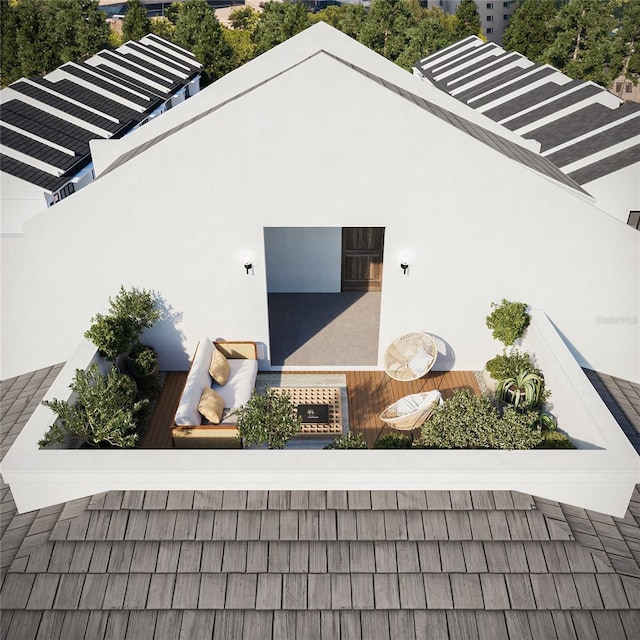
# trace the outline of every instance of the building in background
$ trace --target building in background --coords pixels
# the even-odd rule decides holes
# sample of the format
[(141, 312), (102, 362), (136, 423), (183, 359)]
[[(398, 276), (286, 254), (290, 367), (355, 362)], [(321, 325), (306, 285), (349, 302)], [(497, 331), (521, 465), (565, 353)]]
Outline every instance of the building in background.
[[(482, 30), (489, 41), (500, 44), (505, 30), (509, 23), (511, 17), (515, 11), (518, 5), (518, 0), (502, 0), (486, 1), (476, 0)], [(427, 0), (427, 9), (440, 8), (445, 12), (454, 15), (461, 0)]]
[(2, 135), (0, 151), (2, 223), (1, 234), (21, 234), (23, 222), (82, 188), (95, 178), (90, 141), (121, 138), (199, 91), (201, 67), (192, 53), (155, 35), (148, 35), (136, 42), (130, 41), (113, 51), (102, 51), (81, 63), (68, 62), (44, 77), (22, 78), (0, 91), (0, 130)]

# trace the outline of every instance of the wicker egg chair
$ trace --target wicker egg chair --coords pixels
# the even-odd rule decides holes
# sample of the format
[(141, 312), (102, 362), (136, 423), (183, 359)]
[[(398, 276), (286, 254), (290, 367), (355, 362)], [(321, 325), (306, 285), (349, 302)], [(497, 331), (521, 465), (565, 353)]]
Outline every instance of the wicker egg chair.
[(412, 381), (424, 376), (434, 366), (438, 352), (436, 344), (432, 337), (425, 333), (415, 332), (403, 335), (395, 339), (387, 348), (384, 355), (384, 365), (387, 375), (396, 380), (403, 381)]
[(431, 416), (436, 407), (443, 403), (442, 395), (437, 389), (432, 391), (419, 393), (406, 396), (391, 405), (380, 414), (380, 419), (394, 429), (404, 431), (410, 431), (419, 427)]

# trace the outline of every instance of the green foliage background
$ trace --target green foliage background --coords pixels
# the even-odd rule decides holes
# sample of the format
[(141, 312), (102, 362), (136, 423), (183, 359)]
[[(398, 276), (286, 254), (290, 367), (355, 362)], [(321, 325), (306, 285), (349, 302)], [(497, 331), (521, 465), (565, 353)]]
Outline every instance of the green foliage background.
[[(192, 50), (204, 67), (203, 86), (227, 73), (319, 21), (326, 22), (408, 70), (418, 60), (468, 35), (483, 36), (475, 0), (462, 0), (455, 15), (448, 15), (438, 8), (425, 9), (418, 0), (372, 0), (369, 10), (360, 5), (330, 6), (316, 13), (309, 12), (301, 3), (267, 2), (260, 14), (247, 7), (232, 11), (230, 28), (223, 26), (205, 0), (187, 0), (167, 6), (164, 17), (150, 20), (144, 16), (138, 0), (129, 0), (129, 12), (124, 21), (124, 39), (138, 39), (149, 30)], [(518, 51), (535, 62), (549, 63), (576, 79), (591, 80), (606, 86), (622, 72), (635, 83), (640, 73), (640, 0), (521, 0), (504, 35), (503, 46), (508, 50)], [(110, 31), (96, 0), (0, 0), (1, 50), (0, 80), (3, 87), (21, 77), (44, 75), (67, 61), (82, 61), (102, 49), (117, 47), (121, 39)]]

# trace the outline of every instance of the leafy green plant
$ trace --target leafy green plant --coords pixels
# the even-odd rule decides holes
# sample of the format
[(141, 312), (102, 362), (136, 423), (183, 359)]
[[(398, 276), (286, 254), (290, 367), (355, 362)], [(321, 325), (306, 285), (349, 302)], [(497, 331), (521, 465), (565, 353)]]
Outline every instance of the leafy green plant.
[(508, 403), (517, 409), (524, 410), (536, 408), (540, 405), (541, 400), (544, 389), (544, 377), (528, 370), (522, 370), (514, 377), (503, 379), (499, 381), (496, 389), (496, 397), (500, 400)]
[(114, 298), (109, 298), (109, 314), (103, 314), (97, 313), (91, 320), (91, 326), (84, 334), (86, 338), (94, 343), (102, 356), (113, 362), (121, 355), (129, 352), (132, 345), (146, 329), (151, 327), (160, 317), (160, 313), (156, 306), (156, 301), (152, 292), (145, 289), (134, 288), (127, 290), (121, 285), (119, 292)]
[(494, 303), (490, 304), (493, 310), (486, 318), (486, 324), (488, 328), (492, 330), (493, 337), (503, 343), (505, 347), (513, 345), (516, 339), (520, 338), (530, 323), (531, 318), (527, 310), (527, 303), (513, 302), (503, 299), (500, 304)]
[(541, 412), (538, 417), (538, 424), (543, 434), (553, 431), (557, 430), (557, 421), (555, 417), (550, 414), (545, 412)]
[(516, 376), (520, 371), (525, 370), (540, 374), (539, 370), (535, 368), (532, 362), (531, 356), (527, 353), (514, 348), (507, 354), (500, 354), (489, 360), (484, 366), (494, 380), (499, 380)]
[(378, 438), (374, 443), (373, 448), (378, 449), (408, 449), (412, 447), (412, 439), (405, 435), (394, 432), (390, 432)]
[(345, 449), (367, 449), (368, 447), (361, 433), (347, 432), (349, 433), (336, 437), (333, 442), (325, 446), (324, 449), (342, 450)]
[(54, 399), (42, 403), (58, 414), (58, 418), (38, 444), (42, 447), (54, 442), (63, 443), (72, 439), (82, 439), (92, 446), (97, 447), (105, 443), (115, 447), (133, 447), (138, 439), (137, 429), (139, 416), (147, 405), (148, 400), (136, 400), (137, 387), (130, 377), (113, 369), (106, 375), (100, 374), (97, 364), (93, 363), (86, 371), (78, 369), (70, 387), (76, 395), (75, 403)]
[(543, 440), (535, 447), (538, 449), (577, 449), (571, 441), (568, 436), (559, 431), (551, 430), (542, 434)]
[(463, 449), (530, 449), (536, 446), (542, 438), (537, 422), (537, 412), (518, 412), (510, 406), (505, 407), (501, 414), (486, 396), (477, 396), (465, 389), (455, 392), (453, 396), (436, 409), (430, 420), (421, 426), (421, 437), (415, 442), (416, 446), (426, 448)]
[(269, 449), (283, 449), (288, 441), (300, 432), (302, 420), (288, 394), (284, 393), (279, 393), (269, 388), (263, 396), (254, 391), (249, 401), (237, 411), (239, 436), (246, 445), (263, 444), (268, 444)]
[(131, 349), (129, 355), (132, 367), (132, 372), (134, 376), (146, 376), (152, 374), (158, 365), (158, 356), (156, 351), (153, 347), (137, 342)]

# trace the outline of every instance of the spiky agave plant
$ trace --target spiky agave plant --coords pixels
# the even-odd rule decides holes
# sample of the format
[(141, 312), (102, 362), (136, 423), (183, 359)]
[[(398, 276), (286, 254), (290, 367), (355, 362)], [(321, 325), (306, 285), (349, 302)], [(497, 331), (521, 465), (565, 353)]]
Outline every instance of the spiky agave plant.
[(503, 379), (499, 381), (496, 390), (496, 395), (500, 401), (506, 402), (519, 410), (524, 410), (536, 407), (540, 403), (544, 387), (544, 380), (542, 376), (525, 369), (520, 371), (516, 376)]

